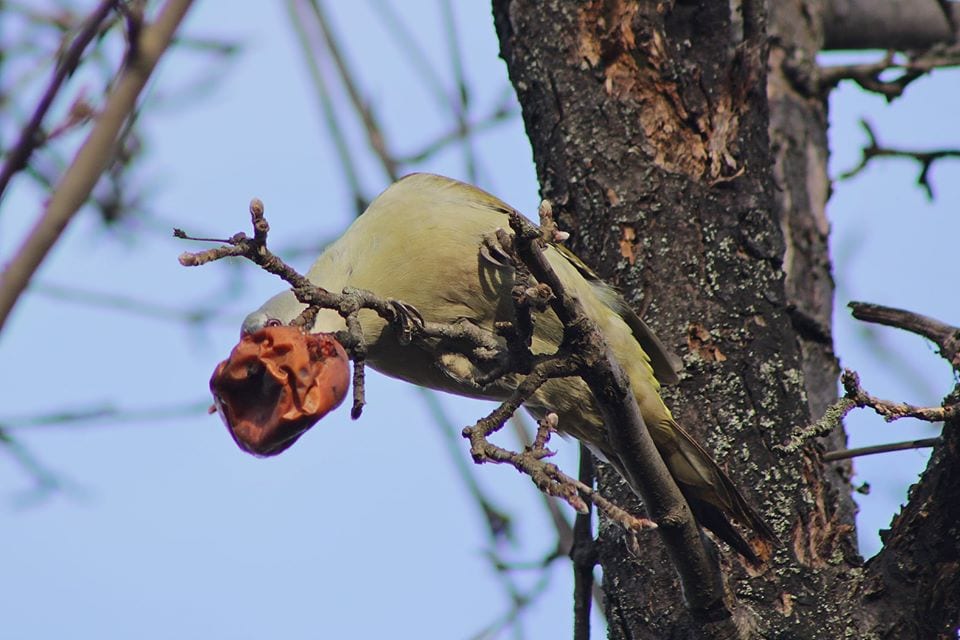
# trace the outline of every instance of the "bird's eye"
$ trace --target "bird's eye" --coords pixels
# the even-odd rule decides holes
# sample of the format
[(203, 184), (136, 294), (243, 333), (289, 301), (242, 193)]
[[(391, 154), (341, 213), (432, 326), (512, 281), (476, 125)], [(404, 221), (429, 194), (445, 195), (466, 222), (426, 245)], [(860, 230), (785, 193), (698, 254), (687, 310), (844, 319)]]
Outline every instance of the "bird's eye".
[(266, 321), (264, 325), (266, 327), (275, 327), (282, 326), (282, 322), (280, 320), (273, 318), (271, 318)]

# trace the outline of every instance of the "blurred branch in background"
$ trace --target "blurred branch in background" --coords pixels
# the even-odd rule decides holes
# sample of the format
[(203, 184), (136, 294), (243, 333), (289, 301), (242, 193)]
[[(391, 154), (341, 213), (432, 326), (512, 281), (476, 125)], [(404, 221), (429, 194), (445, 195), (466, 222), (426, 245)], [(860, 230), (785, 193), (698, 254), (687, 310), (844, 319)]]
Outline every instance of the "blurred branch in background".
[(389, 150), (389, 146), (382, 127), (369, 102), (359, 88), (359, 79), (354, 71), (349, 65), (335, 33), (319, 0), (299, 0), (302, 18), (304, 10), (304, 6), (308, 5), (313, 19), (323, 41), (323, 45), (336, 70), (342, 87), (346, 92), (353, 114), (359, 120), (366, 135), (369, 149), (376, 157), (390, 182), (394, 182), (400, 177), (398, 163)]
[(868, 144), (862, 148), (862, 158), (858, 165), (840, 175), (839, 179), (843, 180), (851, 178), (859, 174), (874, 160), (880, 158), (904, 158), (916, 161), (920, 166), (920, 171), (917, 178), (917, 184), (924, 189), (928, 200), (932, 200), (934, 196), (934, 191), (929, 179), (929, 172), (936, 161), (944, 159), (960, 159), (960, 149), (939, 149), (923, 151), (888, 147), (879, 144), (873, 128), (867, 120), (861, 119), (860, 123), (868, 137)]
[[(928, 48), (918, 51), (910, 51), (899, 54), (893, 50), (887, 51), (882, 59), (873, 63), (827, 66), (820, 68), (820, 91), (825, 96), (843, 80), (853, 80), (864, 90), (883, 95), (889, 103), (902, 95), (909, 84), (936, 69), (960, 65), (960, 46), (954, 43), (947, 44), (940, 42)], [(898, 76), (891, 78), (891, 72), (900, 71)]]
[(137, 28), (139, 37), (130, 44), (123, 64), (100, 112), (93, 120), (92, 128), (68, 169), (59, 180), (45, 209), (28, 235), (0, 275), (0, 330), (30, 280), (73, 216), (87, 200), (103, 172), (109, 167), (117, 149), (117, 142), (128, 121), (135, 112), (137, 100), (159, 59), (165, 51), (191, 4), (190, 0), (169, 0), (153, 23)]
[[(0, 199), (4, 198), (14, 179), (27, 178), (45, 191), (52, 191), (67, 169), (80, 141), (77, 134), (104, 116), (103, 96), (115, 91), (119, 77), (127, 75), (130, 34), (141, 31), (135, 24), (141, 18), (124, 3), (109, 0), (100, 3), (84, 17), (68, 3), (1, 3), (0, 25), (5, 37), (0, 52), (0, 137), (15, 140), (13, 145), (5, 145), (0, 173)], [(213, 90), (222, 76), (222, 62), (233, 58), (240, 49), (236, 43), (213, 38), (176, 36), (170, 46), (205, 59), (195, 66), (196, 76), (177, 80), (181, 84), (154, 85), (130, 107), (106, 156), (106, 167), (82, 203), (96, 208), (106, 226), (143, 214), (147, 199), (142, 177), (135, 174), (148, 146), (141, 131), (140, 116), (166, 108), (176, 108)]]
[[(525, 565), (504, 559), (503, 545), (516, 543), (515, 517), (495, 504), (495, 500), (482, 488), (472, 463), (468, 461), (462, 445), (461, 430), (447, 413), (435, 391), (419, 388), (418, 393), (427, 406), (429, 414), (438, 428), (449, 455), (469, 497), (479, 511), (485, 526), (488, 544), (484, 554), (494, 570), (509, 601), (508, 610), (487, 625), (473, 637), (480, 638), (494, 637), (505, 628), (517, 622), (524, 609), (533, 604), (548, 586), (550, 573), (544, 569), (533, 588), (523, 589), (514, 576), (514, 572), (528, 568), (545, 569), (557, 555), (552, 553), (545, 560)], [(556, 509), (551, 498), (543, 494), (544, 501)], [(521, 420), (515, 415), (514, 420)]]
[[(4, 309), (0, 316), (0, 326), (28, 280), (73, 214), (86, 204), (94, 206), (106, 226), (128, 219), (142, 208), (143, 200), (131, 175), (146, 146), (138, 126), (146, 104), (149, 111), (172, 100), (155, 91), (152, 101), (140, 97), (154, 64), (166, 48), (190, 3), (180, 0), (166, 4), (154, 22), (144, 25), (136, 4), (107, 0), (97, 3), (84, 17), (64, 2), (47, 6), (10, 2), (0, 3), (0, 21), (5, 37), (0, 49), (0, 110), (3, 114), (0, 136), (16, 141), (4, 149), (0, 178), (0, 201), (20, 177), (31, 180), (53, 197), (46, 213), (55, 212), (57, 220), (42, 228), (38, 222), (31, 239), (42, 240), (20, 250), (4, 269), (0, 289)], [(34, 488), (14, 501), (18, 507), (32, 506), (73, 485), (45, 465), (13, 432), (26, 427), (141, 422), (202, 413), (196, 402), (186, 406), (144, 410), (127, 410), (109, 406), (0, 420), (0, 444), (34, 482)], [(36, 282), (27, 291), (71, 303), (199, 326), (217, 319), (221, 312), (215, 299), (200, 309), (177, 309), (115, 293)], [(237, 45), (214, 39), (179, 37), (173, 46), (223, 59), (236, 53)], [(196, 88), (216, 86), (208, 78), (173, 94), (196, 99)], [(89, 127), (87, 142), (78, 150), (77, 132)], [(216, 291), (229, 295), (236, 287), (226, 286)], [(72, 194), (65, 205), (63, 194)]]
[(324, 59), (322, 44), (318, 39), (315, 32), (308, 31), (307, 25), (311, 14), (306, 12), (307, 6), (297, 0), (288, 0), (286, 4), (292, 28), (297, 36), (304, 60), (319, 101), (321, 115), (325, 128), (333, 143), (339, 166), (349, 189), (355, 208), (355, 214), (359, 215), (366, 207), (368, 200), (365, 196), (352, 150), (345, 136), (344, 129), (327, 80), (327, 72), (321, 63)]
[[(102, 0), (84, 21), (72, 42), (58, 58), (52, 78), (42, 95), (28, 122), (23, 126), (17, 141), (7, 153), (4, 163), (0, 171), (0, 199), (15, 174), (25, 168), (34, 150), (43, 145), (49, 137), (42, 134), (41, 125), (59, 92), (64, 81), (73, 74), (79, 64), (84, 53), (94, 38), (108, 30), (117, 16), (112, 16), (117, 0)], [(71, 108), (71, 113), (75, 113), (79, 109)], [(74, 107), (82, 103), (76, 100)], [(67, 33), (64, 40), (70, 39)]]
[(13, 495), (13, 505), (18, 508), (24, 508), (32, 506), (41, 502), (51, 495), (66, 486), (64, 478), (41, 462), (37, 456), (18, 439), (14, 438), (5, 424), (0, 420), (0, 448), (4, 449), (23, 471), (33, 481), (33, 488)]
[(135, 315), (156, 320), (179, 322), (189, 325), (200, 325), (212, 323), (236, 325), (236, 318), (230, 317), (222, 305), (205, 301), (202, 306), (173, 307), (153, 302), (148, 299), (140, 299), (113, 293), (44, 282), (34, 282), (29, 290), (40, 295), (64, 302)]
[[(323, 3), (318, 0), (287, 0), (286, 7), (318, 99), (322, 122), (333, 144), (343, 176), (359, 215), (369, 203), (359, 177), (359, 167), (364, 164), (363, 155), (369, 154), (391, 182), (437, 155), (451, 145), (460, 144), (467, 178), (478, 183), (478, 163), (473, 137), (518, 114), (512, 88), (507, 84), (494, 107), (479, 116), (471, 113), (469, 83), (463, 63), (453, 4), (441, 1), (441, 11), (453, 79), (448, 82), (436, 68), (389, 2), (370, 0), (385, 28), (407, 59), (412, 80), (423, 84), (441, 107), (448, 113), (451, 123), (449, 132), (423, 143), (419, 150), (403, 156), (394, 153), (390, 137), (367, 98), (361, 81), (349, 62), (349, 52), (343, 49)], [(506, 561), (502, 556), (501, 545), (514, 539), (513, 516), (502, 511), (482, 489), (473, 466), (468, 464), (459, 441), (459, 430), (445, 412), (434, 391), (420, 390), (419, 394), (437, 425), (458, 475), (484, 521), (489, 546), (486, 554), (511, 604), (506, 612), (476, 634), (476, 638), (493, 637), (505, 629), (518, 625), (523, 612), (549, 585), (549, 567), (555, 559), (568, 555), (572, 541), (572, 529), (551, 497), (543, 496), (543, 503), (557, 532), (556, 549), (539, 562), (521, 564)], [(542, 573), (532, 588), (522, 589), (511, 574), (521, 567), (534, 567)], [(364, 133), (366, 145), (360, 148), (350, 145), (345, 134), (347, 122), (357, 123)], [(521, 447), (531, 443), (525, 428), (518, 418), (513, 422)], [(333, 86), (338, 86), (346, 100), (337, 101)]]
[(14, 495), (14, 505), (20, 509), (35, 506), (58, 492), (76, 490), (76, 484), (42, 462), (40, 458), (14, 434), (19, 431), (26, 432), (41, 428), (73, 428), (80, 427), (93, 428), (119, 424), (137, 425), (196, 416), (206, 414), (211, 403), (208, 399), (154, 407), (132, 408), (121, 408), (108, 403), (84, 408), (59, 410), (51, 413), (16, 417), (0, 417), (0, 445), (17, 463), (33, 483), (33, 488)]
[(162, 421), (206, 414), (211, 405), (211, 399), (203, 399), (152, 407), (132, 408), (119, 407), (109, 403), (96, 405), (85, 408), (59, 410), (50, 413), (28, 416), (0, 418), (0, 422), (8, 434), (13, 431), (52, 427), (98, 427), (107, 425), (126, 424)]

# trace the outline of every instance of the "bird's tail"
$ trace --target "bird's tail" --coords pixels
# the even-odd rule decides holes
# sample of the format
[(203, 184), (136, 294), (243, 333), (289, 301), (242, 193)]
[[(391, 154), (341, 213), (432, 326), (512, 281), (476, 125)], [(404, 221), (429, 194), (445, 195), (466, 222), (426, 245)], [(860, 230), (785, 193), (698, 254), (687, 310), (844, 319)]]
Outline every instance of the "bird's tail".
[[(661, 452), (668, 467), (691, 508), (698, 522), (754, 564), (767, 560), (779, 541), (774, 531), (745, 499), (729, 477), (695, 439), (672, 419), (668, 428), (676, 435), (671, 446), (661, 447)], [(728, 517), (733, 519), (756, 534), (753, 544), (748, 543), (730, 523)]]

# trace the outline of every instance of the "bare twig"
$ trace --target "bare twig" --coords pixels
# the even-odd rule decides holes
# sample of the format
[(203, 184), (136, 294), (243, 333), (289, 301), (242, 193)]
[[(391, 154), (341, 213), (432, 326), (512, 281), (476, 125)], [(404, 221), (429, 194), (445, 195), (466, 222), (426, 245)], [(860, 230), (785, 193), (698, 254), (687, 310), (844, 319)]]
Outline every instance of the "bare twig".
[(68, 427), (72, 429), (84, 426), (98, 426), (109, 424), (142, 423), (146, 422), (168, 420), (200, 415), (207, 413), (211, 404), (209, 400), (197, 400), (180, 404), (135, 408), (125, 408), (109, 404), (73, 409), (64, 409), (42, 414), (26, 416), (0, 418), (0, 422), (8, 431), (25, 430), (47, 427)]
[(904, 418), (913, 418), (929, 422), (940, 422), (954, 418), (960, 414), (960, 405), (953, 404), (937, 407), (918, 407), (910, 404), (888, 401), (873, 396), (861, 388), (858, 375), (852, 371), (846, 369), (840, 379), (846, 391), (845, 397), (853, 402), (855, 407), (869, 407), (889, 422)]
[(372, 150), (378, 158), (391, 181), (397, 180), (400, 176), (400, 171), (396, 160), (386, 147), (386, 139), (377, 119), (373, 116), (371, 108), (361, 95), (352, 71), (349, 66), (319, 0), (302, 0), (310, 4), (328, 51), (354, 109), (360, 118)]
[(297, 36), (298, 42), (303, 51), (303, 56), (319, 99), (321, 112), (328, 132), (333, 142), (338, 158), (337, 166), (339, 166), (350, 189), (357, 215), (365, 209), (367, 204), (360, 181), (353, 152), (347, 141), (331, 96), (330, 90), (323, 70), (320, 65), (322, 58), (320, 44), (312, 39), (305, 27), (306, 7), (298, 0), (288, 0), (286, 4), (291, 23)]
[(878, 142), (874, 131), (869, 123), (865, 120), (861, 120), (861, 124), (868, 136), (870, 142), (862, 150), (862, 157), (860, 163), (855, 167), (841, 174), (839, 179), (848, 179), (862, 172), (873, 159), (883, 157), (896, 157), (912, 159), (920, 164), (921, 169), (917, 179), (917, 184), (923, 188), (928, 198), (932, 200), (934, 196), (933, 189), (929, 179), (929, 172), (935, 161), (947, 158), (960, 158), (960, 149), (942, 149), (926, 151), (899, 149), (881, 146)]
[(418, 150), (397, 158), (397, 162), (401, 164), (415, 164), (426, 160), (449, 146), (460, 142), (474, 134), (490, 129), (516, 116), (518, 112), (514, 109), (507, 105), (497, 105), (488, 114), (477, 119), (458, 122), (453, 128), (427, 143)]
[(841, 380), (845, 390), (845, 396), (829, 406), (822, 418), (810, 426), (799, 429), (792, 433), (787, 443), (777, 446), (778, 450), (788, 453), (796, 451), (809, 439), (823, 436), (839, 426), (842, 419), (855, 408), (870, 408), (889, 422), (904, 418), (912, 418), (930, 422), (942, 422), (960, 416), (960, 404), (949, 404), (938, 407), (918, 407), (913, 405), (880, 399), (868, 393), (861, 387), (858, 375), (850, 370), (844, 370)]
[(87, 47), (100, 32), (103, 25), (117, 4), (117, 0), (102, 0), (86, 19), (81, 29), (67, 49), (59, 59), (51, 79), (30, 119), (24, 126), (17, 141), (10, 150), (0, 172), (0, 200), (14, 174), (25, 167), (35, 149), (42, 145), (45, 139), (41, 132), (41, 127), (44, 119), (65, 80), (75, 71)]
[(456, 86), (456, 100), (452, 106), (452, 110), (458, 130), (464, 133), (460, 137), (467, 178), (471, 183), (476, 183), (478, 176), (478, 159), (473, 144), (473, 138), (465, 134), (468, 126), (468, 115), (470, 108), (470, 95), (466, 80), (462, 58), (461, 41), (457, 34), (457, 27), (452, 0), (442, 0), (441, 5), (441, 10), (447, 41), (447, 45), (453, 76)]
[(168, 0), (154, 22), (142, 28), (136, 59), (122, 70), (107, 99), (106, 104), (70, 166), (59, 182), (44, 212), (0, 277), (0, 330), (33, 275), (76, 212), (86, 201), (98, 179), (111, 161), (117, 138), (130, 114), (134, 112), (137, 99), (161, 56), (167, 48), (175, 32), (191, 5), (192, 0)]
[(838, 460), (876, 454), (912, 449), (933, 447), (941, 442), (940, 437), (934, 437), (901, 442), (876, 445), (864, 447), (831, 451), (823, 454), (822, 459), (825, 462), (830, 462)]
[(938, 346), (940, 355), (951, 364), (955, 371), (960, 371), (960, 328), (952, 326), (930, 317), (905, 310), (874, 304), (859, 302), (851, 302), (847, 305), (851, 310), (853, 316), (859, 320), (899, 328), (919, 335), (932, 341)]
[(657, 527), (656, 523), (648, 519), (634, 516), (605, 498), (591, 487), (561, 472), (557, 466), (544, 460), (554, 453), (545, 448), (546, 434), (550, 427), (542, 421), (539, 428), (544, 447), (538, 447), (536, 443), (522, 453), (513, 452), (491, 443), (486, 438), (501, 427), (505, 421), (548, 377), (559, 372), (565, 365), (558, 359), (549, 359), (549, 365), (536, 370), (524, 380), (510, 399), (472, 427), (464, 428), (464, 436), (471, 441), (471, 452), (476, 463), (488, 462), (510, 465), (529, 476), (541, 491), (564, 500), (579, 513), (588, 512), (587, 500), (592, 502), (612, 520), (616, 522), (629, 532), (637, 533)]
[[(585, 513), (578, 513), (574, 525), (574, 542), (570, 552), (574, 575), (574, 640), (590, 640), (590, 617), (594, 588), (594, 569), (598, 561), (598, 554), (592, 530), (592, 515), (589, 510)], [(594, 483), (594, 468), (592, 455), (586, 445), (580, 444), (579, 481), (592, 487)]]
[(374, 7), (374, 15), (382, 21), (387, 31), (397, 41), (398, 49), (410, 59), (412, 67), (418, 71), (421, 78), (439, 106), (450, 107), (450, 101), (442, 78), (434, 66), (430, 55), (425, 52), (419, 38), (412, 33), (404, 24), (403, 15), (394, 8), (392, 2), (381, 0), (369, 0)]
[[(837, 427), (845, 416), (855, 408), (870, 408), (889, 422), (904, 418), (912, 418), (929, 422), (942, 422), (960, 415), (960, 404), (949, 403), (938, 407), (918, 407), (913, 405), (881, 399), (870, 394), (861, 387), (858, 375), (850, 370), (845, 370), (841, 377), (845, 392), (844, 397), (831, 405), (817, 422), (794, 432), (786, 443), (777, 448), (783, 452), (795, 452), (809, 439), (825, 435)], [(903, 329), (927, 338), (938, 346), (940, 355), (951, 364), (955, 371), (960, 371), (960, 329), (924, 315), (900, 309), (862, 302), (849, 302), (853, 316), (859, 320)]]
[(193, 325), (222, 321), (235, 325), (235, 320), (226, 318), (223, 309), (217, 305), (209, 305), (202, 308), (182, 308), (160, 304), (119, 294), (63, 285), (47, 282), (32, 282), (29, 288), (30, 292), (64, 302), (126, 313), (158, 320), (172, 321)]
[[(820, 90), (824, 95), (844, 80), (855, 80), (863, 89), (884, 95), (888, 102), (902, 95), (908, 85), (934, 69), (960, 65), (960, 45), (939, 43), (927, 50), (899, 55), (903, 60), (899, 62), (897, 53), (893, 50), (887, 51), (882, 59), (873, 63), (821, 67), (820, 74)], [(886, 72), (895, 69), (903, 72), (894, 79), (885, 79), (881, 76)]]
[(61, 477), (55, 472), (44, 466), (20, 440), (13, 437), (7, 430), (5, 425), (0, 424), (0, 449), (5, 450), (34, 482), (33, 488), (17, 496), (14, 501), (15, 505), (22, 508), (31, 506), (63, 488), (64, 483)]
[[(568, 521), (556, 500), (541, 492), (540, 496), (554, 526), (557, 536), (557, 550), (560, 555), (568, 554), (573, 542), (573, 530), (571, 525)], [(532, 445), (532, 440), (528, 429), (527, 422), (521, 413), (516, 413), (510, 420), (516, 439), (521, 448), (526, 448)]]

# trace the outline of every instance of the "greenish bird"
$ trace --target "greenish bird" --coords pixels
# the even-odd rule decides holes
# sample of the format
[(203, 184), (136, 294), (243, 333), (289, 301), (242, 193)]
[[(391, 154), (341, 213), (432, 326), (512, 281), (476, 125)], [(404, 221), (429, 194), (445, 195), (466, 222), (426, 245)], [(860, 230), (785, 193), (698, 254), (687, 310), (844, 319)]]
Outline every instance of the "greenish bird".
[[(414, 307), (425, 321), (441, 323), (468, 322), (495, 337), (494, 324), (514, 319), (513, 266), (497, 257), (496, 230), (509, 228), (508, 215), (513, 208), (479, 188), (446, 177), (420, 173), (402, 178), (379, 195), (338, 240), (327, 247), (306, 275), (314, 284), (335, 293), (349, 287), (368, 290), (381, 297), (395, 299)], [(729, 516), (770, 544), (777, 540), (773, 531), (752, 508), (712, 457), (675, 421), (659, 394), (660, 384), (677, 382), (680, 363), (614, 289), (602, 281), (564, 246), (548, 245), (545, 256), (570, 293), (578, 297), (589, 316), (598, 326), (627, 375), (644, 421), (662, 458), (700, 524), (709, 529), (753, 563), (758, 561), (753, 549), (728, 520)], [(438, 341), (401, 345), (393, 328), (371, 311), (363, 309), (358, 316), (368, 345), (367, 363), (381, 373), (425, 387), (473, 398), (504, 400), (517, 385), (521, 377), (510, 374), (482, 387), (473, 381), (487, 373), (483, 366)], [(588, 386), (579, 377), (549, 380), (524, 406), (538, 419), (552, 412), (559, 416), (558, 430), (581, 440), (600, 458), (611, 462), (629, 482), (608, 439), (607, 430)], [(276, 295), (245, 319), (242, 330), (249, 334), (271, 323), (288, 324), (305, 308), (289, 290)], [(562, 339), (563, 326), (551, 310), (536, 313), (531, 348), (536, 355), (555, 352)], [(332, 332), (346, 328), (342, 317), (333, 310), (320, 310), (311, 331)]]

